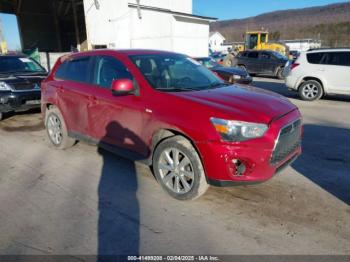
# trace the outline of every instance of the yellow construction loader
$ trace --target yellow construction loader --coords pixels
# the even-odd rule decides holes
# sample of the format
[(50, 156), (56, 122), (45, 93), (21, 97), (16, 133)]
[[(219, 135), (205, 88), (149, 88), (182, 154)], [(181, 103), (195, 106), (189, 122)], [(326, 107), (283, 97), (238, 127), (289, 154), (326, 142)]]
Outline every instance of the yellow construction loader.
[(288, 47), (284, 44), (276, 42), (270, 42), (269, 44), (269, 33), (266, 31), (249, 31), (245, 33), (245, 37), (244, 50), (249, 50), (253, 49), (258, 50), (270, 50), (278, 52), (288, 57), (289, 55), (289, 51)]
[(7, 43), (5, 41), (1, 41), (3, 42), (0, 42), (0, 54), (6, 54), (8, 52), (7, 47)]

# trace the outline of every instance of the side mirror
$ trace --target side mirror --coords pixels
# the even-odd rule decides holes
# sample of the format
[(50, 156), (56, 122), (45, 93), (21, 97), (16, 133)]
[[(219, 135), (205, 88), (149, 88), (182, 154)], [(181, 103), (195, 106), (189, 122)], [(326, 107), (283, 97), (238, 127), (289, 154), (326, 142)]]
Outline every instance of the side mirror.
[(120, 79), (118, 80), (114, 80), (112, 83), (112, 94), (116, 96), (120, 96), (134, 94), (134, 92), (135, 90), (133, 81), (129, 79)]

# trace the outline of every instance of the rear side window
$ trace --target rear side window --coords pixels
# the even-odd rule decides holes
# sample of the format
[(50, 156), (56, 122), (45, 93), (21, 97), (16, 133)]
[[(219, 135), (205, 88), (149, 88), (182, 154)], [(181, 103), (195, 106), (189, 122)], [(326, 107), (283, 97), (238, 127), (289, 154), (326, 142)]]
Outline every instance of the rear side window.
[(259, 53), (257, 52), (250, 52), (250, 54), (249, 52), (247, 56), (250, 58), (258, 58)]
[(322, 63), (324, 64), (333, 65), (346, 66), (350, 66), (350, 52), (330, 52), (326, 53)]
[(66, 80), (68, 80), (80, 82), (89, 82), (89, 74), (88, 74), (90, 62), (90, 57), (81, 57), (75, 59), (64, 62), (58, 69), (55, 74), (55, 77)]
[(124, 79), (128, 79), (132, 80), (133, 78), (131, 74), (122, 62), (112, 57), (106, 56), (101, 56), (97, 58), (96, 63), (96, 70), (94, 84), (98, 85), (105, 88), (111, 88), (111, 87), (113, 80)]
[(55, 77), (61, 79), (65, 79), (65, 74), (68, 62), (67, 61), (63, 63), (62, 63), (57, 70), (55, 74)]
[(317, 53), (311, 53), (307, 54), (307, 61), (311, 64), (320, 64), (324, 55), (324, 53), (323, 52), (319, 52)]
[(271, 54), (264, 52), (262, 53), (260, 53), (259, 58), (262, 59), (271, 59)]

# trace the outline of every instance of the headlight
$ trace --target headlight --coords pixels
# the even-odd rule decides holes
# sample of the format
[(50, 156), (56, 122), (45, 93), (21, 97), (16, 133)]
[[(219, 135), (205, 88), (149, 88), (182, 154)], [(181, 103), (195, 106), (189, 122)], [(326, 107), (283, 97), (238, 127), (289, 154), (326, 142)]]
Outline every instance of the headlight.
[(233, 78), (236, 80), (240, 80), (242, 77), (239, 75), (233, 75)]
[(243, 141), (255, 138), (258, 138), (263, 136), (267, 130), (268, 126), (264, 124), (257, 123), (243, 122), (239, 121), (227, 120), (215, 118), (210, 119), (216, 130), (219, 133), (223, 140), (228, 141)]
[(0, 91), (10, 91), (13, 89), (5, 82), (0, 82)]

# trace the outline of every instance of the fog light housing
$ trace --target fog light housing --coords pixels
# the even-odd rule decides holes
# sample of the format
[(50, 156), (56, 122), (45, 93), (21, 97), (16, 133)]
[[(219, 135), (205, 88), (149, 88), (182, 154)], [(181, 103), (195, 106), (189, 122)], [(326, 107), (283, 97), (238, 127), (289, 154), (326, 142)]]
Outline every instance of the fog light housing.
[(243, 176), (247, 169), (246, 166), (241, 160), (237, 159), (233, 159), (232, 162), (235, 167), (236, 167), (235, 176)]

